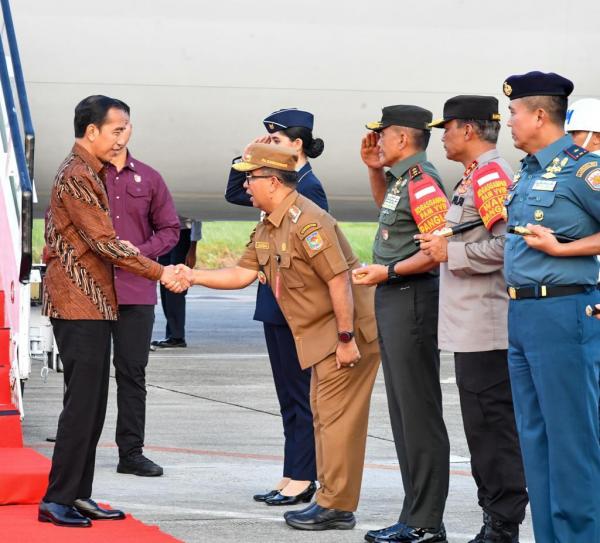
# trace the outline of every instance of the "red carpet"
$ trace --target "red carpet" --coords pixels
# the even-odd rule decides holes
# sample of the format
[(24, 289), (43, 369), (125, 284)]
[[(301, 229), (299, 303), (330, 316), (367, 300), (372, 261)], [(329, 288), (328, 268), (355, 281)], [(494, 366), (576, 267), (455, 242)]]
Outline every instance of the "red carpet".
[(48, 482), (48, 475), (50, 468), (50, 460), (32, 449), (26, 448), (8, 448), (0, 447), (0, 505), (29, 504), (38, 504), (45, 493)]
[(181, 543), (181, 541), (170, 536), (161, 531), (158, 527), (145, 525), (129, 515), (122, 521), (94, 521), (92, 528), (68, 528), (58, 527), (48, 523), (37, 522), (37, 505), (0, 506), (0, 529), (1, 541), (9, 541), (27, 543), (114, 543), (124, 542), (131, 543)]

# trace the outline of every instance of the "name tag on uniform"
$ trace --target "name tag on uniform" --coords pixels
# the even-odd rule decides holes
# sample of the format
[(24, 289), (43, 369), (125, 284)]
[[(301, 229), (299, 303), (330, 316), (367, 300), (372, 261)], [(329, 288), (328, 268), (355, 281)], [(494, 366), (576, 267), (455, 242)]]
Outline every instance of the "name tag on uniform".
[(400, 195), (396, 195), (391, 193), (387, 193), (386, 197), (382, 206), (384, 208), (390, 210), (395, 210), (401, 198)]
[(550, 191), (554, 191), (557, 182), (552, 180), (542, 179), (537, 179), (534, 183), (531, 190)]

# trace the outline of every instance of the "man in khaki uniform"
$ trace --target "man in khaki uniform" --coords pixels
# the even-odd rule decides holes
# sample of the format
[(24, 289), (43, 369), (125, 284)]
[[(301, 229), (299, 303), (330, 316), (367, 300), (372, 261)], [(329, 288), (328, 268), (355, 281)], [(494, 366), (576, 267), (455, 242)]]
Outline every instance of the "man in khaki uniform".
[(379, 363), (379, 354), (374, 309), (374, 288), (352, 288), (349, 271), (360, 266), (359, 262), (333, 217), (296, 191), (297, 176), (295, 171), (297, 156), (292, 149), (270, 144), (251, 144), (244, 153), (243, 161), (232, 166), (239, 171), (249, 172), (245, 186), (255, 205), (267, 214), (257, 226), (237, 267), (217, 270), (186, 270), (187, 277), (192, 283), (220, 289), (244, 288), (257, 278), (271, 287), (293, 334), (300, 364), (304, 368), (312, 367), (311, 398), (315, 432), (317, 471), (320, 487), (316, 495), (316, 502), (304, 510), (288, 512), (285, 516), (288, 525), (303, 530), (348, 529), (354, 528), (363, 470), (370, 398)]
[(464, 164), (465, 171), (460, 181), (456, 184), (446, 219), (447, 226), (454, 227), (481, 219), (480, 225), (450, 238), (429, 234), (420, 234), (422, 252), (440, 262), (440, 289), (438, 343), (440, 348), (454, 352), (457, 385), (459, 390), (463, 422), (470, 453), (472, 473), (478, 488), (478, 500), (483, 512), (483, 525), (473, 543), (516, 543), (528, 501), (513, 408), (507, 358), (508, 338), (507, 321), (508, 299), (503, 272), (506, 223), (503, 217), (503, 203), (512, 174), (511, 166), (497, 153), (496, 144), (500, 127), (497, 98), (485, 96), (464, 95), (450, 98), (444, 106), (443, 118), (430, 124), (445, 130), (442, 138), (448, 159)]

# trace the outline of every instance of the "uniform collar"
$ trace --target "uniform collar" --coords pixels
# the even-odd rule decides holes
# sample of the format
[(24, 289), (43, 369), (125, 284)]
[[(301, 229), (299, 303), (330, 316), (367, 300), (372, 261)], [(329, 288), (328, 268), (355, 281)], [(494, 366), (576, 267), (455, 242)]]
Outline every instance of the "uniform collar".
[(406, 158), (395, 163), (389, 170), (393, 176), (397, 179), (401, 178), (410, 168), (420, 163), (427, 161), (426, 151), (420, 151)]
[[(129, 151), (127, 151), (126, 160), (124, 165), (121, 171), (128, 169), (134, 172), (134, 173), (137, 172), (137, 162), (132, 156)], [(117, 169), (115, 165), (111, 163), (108, 163), (108, 167), (112, 170), (117, 171)]]
[(299, 177), (299, 178), (303, 176), (307, 173), (312, 170), (310, 163), (307, 161), (303, 167), (297, 172)]
[(271, 222), (275, 227), (279, 227), (282, 221), (288, 210), (293, 204), (296, 200), (298, 196), (298, 192), (295, 190), (288, 194), (284, 199), (264, 220)]
[(565, 149), (574, 144), (572, 136), (570, 134), (566, 134), (551, 144), (531, 156), (536, 159), (541, 168), (544, 168)]
[(78, 143), (75, 143), (72, 149), (72, 153), (76, 155), (89, 165), (96, 174), (100, 173), (104, 166), (104, 163), (87, 151), (83, 146)]
[(476, 159), (479, 165), (480, 164), (481, 165), (494, 160), (501, 157), (496, 147), (483, 153)]

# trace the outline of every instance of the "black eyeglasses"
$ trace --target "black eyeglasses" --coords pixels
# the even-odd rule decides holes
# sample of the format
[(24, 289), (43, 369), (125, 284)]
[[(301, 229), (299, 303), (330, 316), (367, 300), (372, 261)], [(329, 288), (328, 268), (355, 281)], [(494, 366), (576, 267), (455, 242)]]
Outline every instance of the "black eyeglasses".
[(267, 178), (274, 177), (271, 175), (256, 175), (246, 174), (246, 180), (249, 184), (250, 183), (255, 179), (262, 178)]

